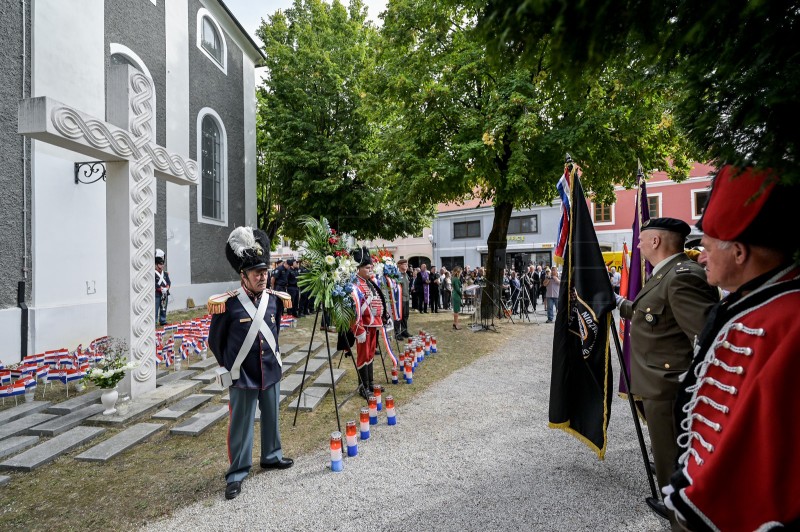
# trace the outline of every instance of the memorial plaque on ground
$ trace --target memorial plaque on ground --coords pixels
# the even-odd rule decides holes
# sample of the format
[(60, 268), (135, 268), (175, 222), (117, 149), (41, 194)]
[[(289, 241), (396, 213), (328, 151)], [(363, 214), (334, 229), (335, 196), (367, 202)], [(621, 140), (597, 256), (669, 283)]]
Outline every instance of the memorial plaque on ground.
[(289, 355), (284, 358), (282, 358), (282, 362), (284, 367), (288, 366), (290, 367), (296, 364), (302, 360), (305, 360), (306, 352), (298, 350), (293, 353)]
[(218, 366), (216, 359), (212, 355), (204, 360), (200, 360), (193, 363), (189, 365), (189, 369), (200, 370), (207, 370), (211, 368), (214, 368)]
[(211, 400), (213, 396), (206, 394), (192, 394), (162, 410), (151, 416), (155, 419), (163, 419), (176, 420), (190, 412), (190, 411)]
[(95, 438), (106, 431), (102, 428), (79, 426), (46, 441), (22, 453), (8, 459), (0, 464), (0, 469), (6, 469), (30, 471), (50, 462), (62, 455)]
[(103, 391), (102, 389), (97, 389), (82, 394), (78, 396), (56, 404), (47, 408), (46, 413), (62, 415), (68, 414), (92, 404), (99, 402)]
[(165, 424), (149, 423), (141, 423), (132, 426), (106, 440), (87, 450), (75, 457), (76, 460), (84, 461), (105, 462), (146, 439), (154, 433), (164, 428)]
[[(312, 384), (312, 386), (323, 386), (331, 388), (332, 387), (330, 370), (324, 370), (321, 374)], [(337, 383), (344, 377), (346, 370), (342, 369), (338, 369), (334, 368), (333, 373), (334, 378), (333, 382)]]
[(28, 431), (29, 433), (47, 437), (55, 436), (73, 428), (79, 425), (82, 421), (103, 411), (104, 407), (100, 404), (94, 404), (73, 412), (56, 418), (31, 428)]
[(329, 391), (329, 388), (323, 387), (309, 387), (296, 399), (291, 402), (289, 406), (290, 409), (297, 409), (299, 404), (299, 409), (302, 411), (310, 411), (317, 407), (322, 401)]
[[(310, 376), (318, 370), (324, 365), (327, 365), (327, 359), (309, 359), (306, 374)], [(295, 373), (303, 374), (306, 367), (305, 363), (298, 365), (295, 369)]]
[(0, 426), (0, 440), (23, 432), (34, 426), (50, 420), (56, 417), (54, 414), (35, 413), (1, 425)]
[(4, 440), (0, 440), (0, 457), (8, 456), (23, 450), (39, 442), (39, 436), (16, 436), (8, 438)]
[(280, 383), (280, 394), (283, 396), (287, 396), (292, 394), (297, 391), (301, 383), (302, 379), (302, 374), (293, 373), (283, 378)]
[(228, 416), (228, 407), (224, 405), (212, 405), (194, 415), (190, 418), (171, 429), (171, 434), (197, 436), (206, 430), (215, 423)]
[(34, 401), (30, 402), (25, 402), (0, 412), (0, 426), (23, 417), (45, 410), (52, 403), (43, 401)]

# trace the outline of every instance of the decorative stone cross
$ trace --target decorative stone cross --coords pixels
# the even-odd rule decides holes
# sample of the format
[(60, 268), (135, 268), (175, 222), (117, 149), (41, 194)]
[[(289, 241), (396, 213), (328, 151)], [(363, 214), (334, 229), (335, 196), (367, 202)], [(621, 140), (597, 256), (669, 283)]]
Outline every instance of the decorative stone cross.
[(122, 383), (122, 388), (133, 398), (156, 388), (154, 269), (154, 222), (153, 209), (155, 176), (180, 185), (197, 185), (198, 171), (196, 162), (168, 152), (154, 142), (152, 98), (153, 90), (152, 83), (144, 74), (128, 65), (111, 65), (105, 94), (107, 121), (99, 120), (47, 97), (25, 99), (19, 103), (18, 132), (28, 137), (106, 162), (107, 177), (106, 192), (107, 268), (107, 324), (109, 337), (123, 342), (130, 348), (130, 359), (140, 364)]

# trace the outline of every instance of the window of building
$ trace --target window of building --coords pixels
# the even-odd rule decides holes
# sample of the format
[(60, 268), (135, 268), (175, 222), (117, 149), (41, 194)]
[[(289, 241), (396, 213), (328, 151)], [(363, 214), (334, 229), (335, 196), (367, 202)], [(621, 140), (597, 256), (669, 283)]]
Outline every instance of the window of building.
[(609, 223), (613, 222), (612, 215), (612, 204), (594, 203), (594, 219), (595, 223)]
[(514, 217), (509, 220), (508, 234), (534, 233), (538, 233), (538, 215), (530, 215), (532, 216)]
[(703, 189), (699, 190), (692, 190), (692, 207), (693, 219), (698, 219), (701, 217), (709, 196), (711, 192), (707, 189)]
[(457, 266), (464, 268), (464, 256), (442, 256), (440, 258), (441, 266), (445, 267), (449, 271), (451, 271)]
[(648, 210), (650, 218), (657, 218), (661, 217), (661, 194), (648, 194)]
[(220, 118), (212, 109), (204, 108), (198, 116), (198, 159), (200, 163), (201, 177), (198, 193), (198, 220), (205, 223), (227, 226), (227, 142), (225, 128)]
[(226, 43), (223, 32), (220, 26), (205, 8), (201, 8), (198, 12), (197, 37), (197, 46), (216, 66), (226, 73)]
[(453, 223), (453, 239), (472, 238), (476, 238), (480, 237), (480, 220), (475, 220), (477, 221), (457, 222)]

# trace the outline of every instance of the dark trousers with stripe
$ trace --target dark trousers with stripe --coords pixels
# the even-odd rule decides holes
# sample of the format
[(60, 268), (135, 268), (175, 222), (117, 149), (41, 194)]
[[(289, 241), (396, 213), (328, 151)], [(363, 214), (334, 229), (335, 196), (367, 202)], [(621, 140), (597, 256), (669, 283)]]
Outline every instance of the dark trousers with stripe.
[(261, 438), (261, 446), (260, 461), (266, 463), (278, 462), (282, 457), (279, 424), (280, 383), (276, 383), (264, 390), (229, 387), (230, 399), (229, 408), (228, 451), (230, 466), (226, 474), (226, 482), (241, 481), (247, 476), (252, 465), (252, 454), (254, 431), (254, 418), (256, 405), (260, 406), (261, 414), (260, 422)]

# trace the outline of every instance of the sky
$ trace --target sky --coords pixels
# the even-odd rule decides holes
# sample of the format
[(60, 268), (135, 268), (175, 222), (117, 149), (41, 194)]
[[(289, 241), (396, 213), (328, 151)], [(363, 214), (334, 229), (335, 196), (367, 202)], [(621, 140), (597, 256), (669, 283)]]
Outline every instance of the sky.
[[(261, 41), (256, 37), (255, 33), (256, 29), (260, 26), (262, 18), (266, 19), (272, 14), (279, 9), (283, 10), (291, 6), (293, 2), (292, 0), (223, 0), (225, 4), (233, 13), (240, 23), (254, 39), (256, 43), (261, 44)], [(387, 0), (363, 0), (368, 9), (368, 19), (378, 22), (377, 15), (386, 8)], [(347, 0), (340, 0), (343, 4), (347, 4)]]

